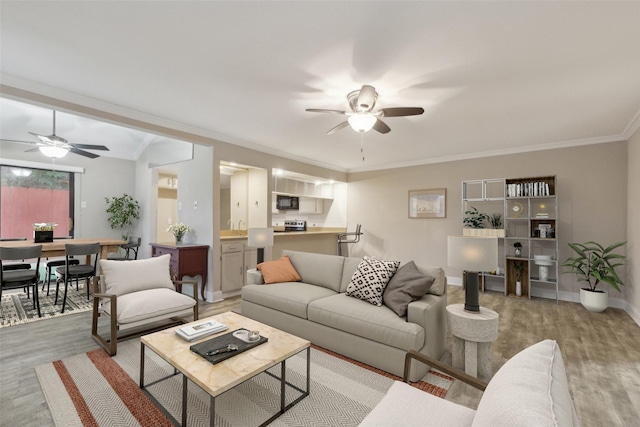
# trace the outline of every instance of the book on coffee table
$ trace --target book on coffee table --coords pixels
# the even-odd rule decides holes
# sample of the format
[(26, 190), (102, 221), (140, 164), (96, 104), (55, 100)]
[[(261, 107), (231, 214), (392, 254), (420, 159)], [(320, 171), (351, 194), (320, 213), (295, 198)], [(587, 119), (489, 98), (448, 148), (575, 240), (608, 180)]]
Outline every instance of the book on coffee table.
[(193, 324), (177, 329), (175, 333), (182, 338), (188, 341), (193, 341), (220, 332), (227, 330), (229, 326), (210, 319), (202, 322)]

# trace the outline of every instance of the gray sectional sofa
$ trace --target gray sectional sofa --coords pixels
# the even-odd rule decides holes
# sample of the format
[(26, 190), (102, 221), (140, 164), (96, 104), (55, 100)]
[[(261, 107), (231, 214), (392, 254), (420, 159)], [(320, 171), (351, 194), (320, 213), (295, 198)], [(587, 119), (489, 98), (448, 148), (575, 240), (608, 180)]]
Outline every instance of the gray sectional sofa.
[[(379, 307), (362, 300), (346, 295), (347, 287), (361, 260), (357, 258), (289, 251), (283, 251), (283, 256), (287, 255), (302, 280), (298, 282), (283, 282), (264, 285), (260, 271), (249, 270), (248, 283), (243, 287), (241, 309), (243, 315), (306, 339), (317, 345), (396, 375), (403, 376), (405, 354), (409, 350), (415, 350), (439, 359), (445, 350), (446, 332), (446, 277), (442, 268), (417, 265), (419, 271), (436, 279), (427, 294), (408, 305), (407, 316), (401, 317), (384, 305)], [(415, 363), (410, 374), (410, 381), (417, 381), (426, 375), (428, 367)]]

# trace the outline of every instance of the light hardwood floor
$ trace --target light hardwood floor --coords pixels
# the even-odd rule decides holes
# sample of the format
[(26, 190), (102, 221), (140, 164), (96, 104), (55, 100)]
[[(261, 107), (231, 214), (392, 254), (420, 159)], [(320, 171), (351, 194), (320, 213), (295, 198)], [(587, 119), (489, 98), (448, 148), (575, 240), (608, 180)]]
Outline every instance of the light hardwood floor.
[[(555, 339), (559, 342), (567, 371), (572, 395), (582, 426), (640, 426), (640, 329), (624, 311), (611, 308), (600, 314), (591, 314), (575, 303), (507, 298), (500, 294), (488, 292), (481, 295), (480, 304), (500, 313), (499, 337), (492, 347), (494, 370), (520, 350), (545, 338)], [(98, 348), (90, 336), (90, 312), (33, 323), (0, 329), (0, 426), (53, 426), (52, 420), (34, 370), (35, 366)], [(456, 381), (447, 395), (447, 399), (471, 407), (476, 407), (481, 394), (470, 387)], [(240, 300), (235, 298), (214, 304), (208, 303), (201, 304), (200, 312), (203, 317), (238, 308)], [(449, 286), (448, 304), (464, 302), (463, 292), (459, 287)], [(442, 360), (451, 363), (451, 339), (449, 335), (447, 349)]]

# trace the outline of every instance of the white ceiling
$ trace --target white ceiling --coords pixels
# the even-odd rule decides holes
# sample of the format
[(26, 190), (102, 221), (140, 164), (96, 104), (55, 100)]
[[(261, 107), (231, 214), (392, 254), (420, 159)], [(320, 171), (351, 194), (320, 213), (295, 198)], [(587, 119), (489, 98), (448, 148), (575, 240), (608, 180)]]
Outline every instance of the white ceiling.
[[(171, 126), (206, 136), (342, 170), (353, 171), (628, 139), (640, 124), (640, 2), (409, 2), (393, 1), (313, 2), (237, 1), (125, 2), (1, 1), (0, 6), (1, 61), (2, 83), (96, 108)], [(304, 112), (305, 108), (346, 109), (346, 94), (366, 84), (375, 86), (379, 94), (377, 107), (417, 106), (425, 109), (423, 116), (384, 118), (392, 130), (384, 136), (373, 131), (360, 135), (348, 128), (328, 137), (325, 132), (344, 120), (342, 116)], [(106, 144), (116, 153), (116, 143), (125, 141), (130, 152), (133, 143), (128, 130), (112, 136), (106, 129), (77, 131), (59, 126), (57, 133), (73, 142)], [(2, 102), (2, 138), (24, 138), (26, 131), (50, 133), (50, 118), (38, 130), (17, 116), (10, 116)], [(365, 160), (359, 154), (363, 143)]]

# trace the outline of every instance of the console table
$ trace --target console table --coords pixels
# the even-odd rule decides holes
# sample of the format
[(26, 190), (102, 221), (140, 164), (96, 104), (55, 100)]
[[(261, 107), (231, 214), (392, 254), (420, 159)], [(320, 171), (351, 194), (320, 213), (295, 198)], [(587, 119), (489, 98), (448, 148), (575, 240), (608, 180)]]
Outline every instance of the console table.
[(453, 340), (452, 347), (452, 364), (455, 369), (464, 369), (465, 373), (476, 377), (491, 378), (492, 374), (491, 351), (491, 344), (498, 336), (499, 313), (481, 306), (479, 312), (465, 312), (463, 304), (451, 304), (446, 307), (447, 313), (447, 325), (452, 335)]
[[(205, 295), (205, 287), (207, 282), (208, 260), (209, 245), (187, 244), (182, 244), (178, 245), (167, 243), (151, 243), (153, 257), (167, 254), (171, 255), (170, 266), (173, 273), (179, 281), (185, 276), (189, 276), (193, 277), (199, 275), (202, 277), (201, 291), (202, 300), (206, 300)], [(181, 285), (176, 285), (178, 292), (182, 292)]]

